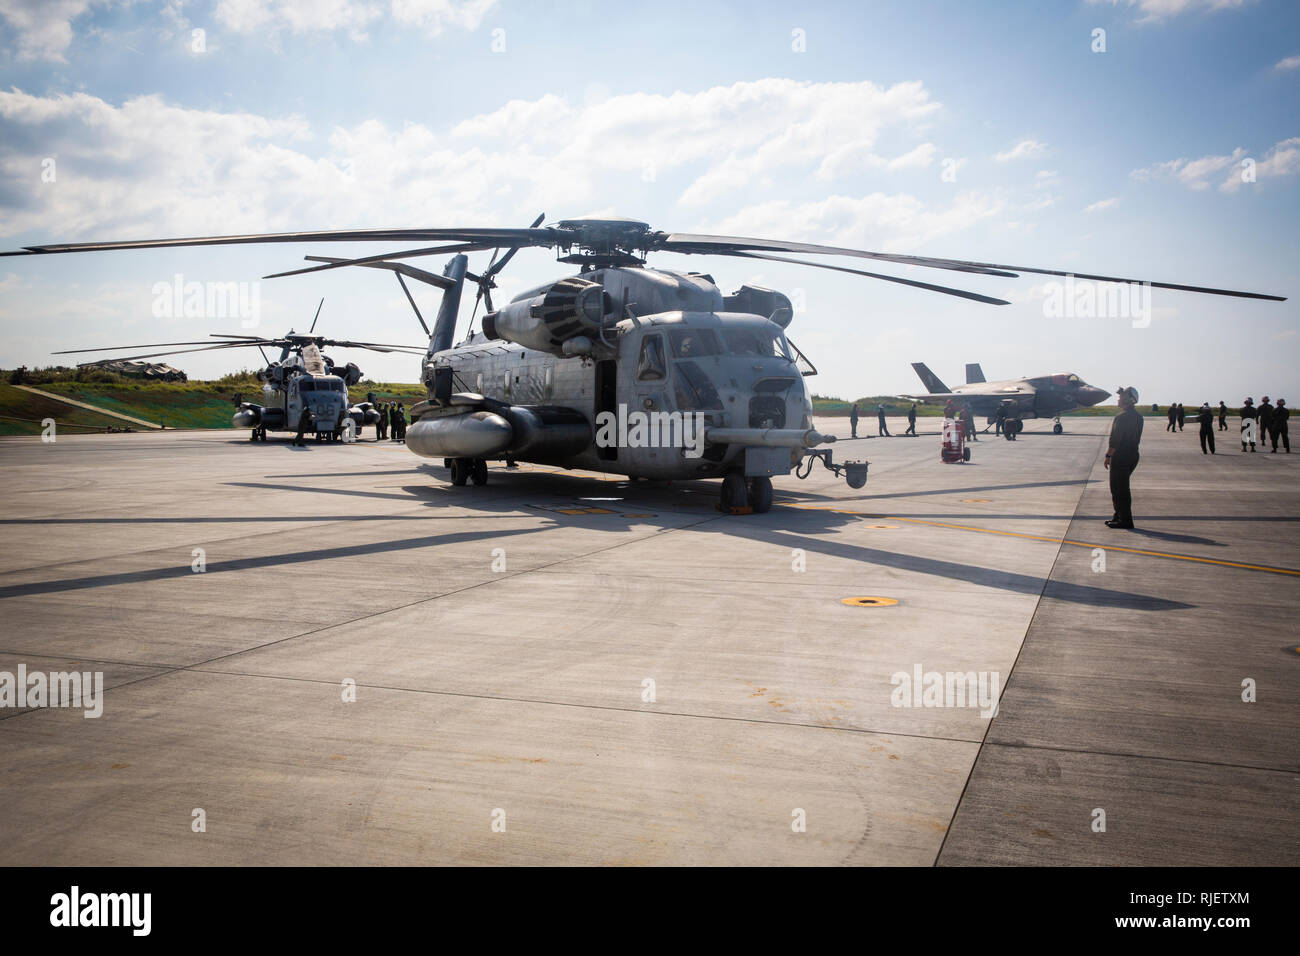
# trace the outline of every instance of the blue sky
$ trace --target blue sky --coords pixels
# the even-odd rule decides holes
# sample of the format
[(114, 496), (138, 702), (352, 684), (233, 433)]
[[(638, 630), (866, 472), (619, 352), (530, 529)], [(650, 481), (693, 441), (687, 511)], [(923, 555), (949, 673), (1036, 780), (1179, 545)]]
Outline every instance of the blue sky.
[[(1105, 388), (1134, 383), (1154, 402), (1300, 394), (1296, 263), (1300, 261), (1300, 9), (1293, 2), (1180, 0), (960, 3), (461, 3), (454, 0), (233, 0), (187, 3), (0, 0), (0, 244), (365, 226), (525, 225), (543, 210), (550, 221), (590, 214), (631, 215), (666, 230), (723, 232), (1220, 286), (1290, 296), (1283, 304), (1154, 291), (1150, 325), (1115, 316), (1063, 319), (1046, 315), (1044, 277), (1005, 279), (920, 270), (879, 270), (998, 295), (1014, 304), (996, 308), (825, 271), (663, 255), (654, 264), (712, 272), (726, 291), (747, 280), (793, 292), (803, 305), (789, 333), (822, 371), (815, 390), (845, 396), (918, 390), (909, 362), (922, 360), (953, 381), (966, 361), (981, 361), (990, 378), (1070, 370)], [(381, 252), (368, 245), (131, 252), (0, 261), (0, 366), (47, 364), (55, 347), (200, 338), (210, 331), (244, 331), (236, 319), (155, 317), (153, 286), (181, 274), (185, 281), (250, 281), (298, 264), (303, 253)], [(421, 341), (399, 287), (382, 273), (344, 272), (261, 282), (261, 333), (303, 326), (323, 295), (322, 330), (374, 341)], [(523, 251), (502, 276), (505, 295), (564, 273), (547, 251)], [(374, 377), (416, 381), (417, 360), (349, 355)], [(229, 356), (173, 360), (198, 377), (229, 370)], [(1255, 182), (1241, 183), (1241, 161), (1254, 161)], [(54, 158), (56, 181), (42, 182), (42, 161)], [(1105, 52), (1093, 52), (1094, 29), (1105, 31)]]

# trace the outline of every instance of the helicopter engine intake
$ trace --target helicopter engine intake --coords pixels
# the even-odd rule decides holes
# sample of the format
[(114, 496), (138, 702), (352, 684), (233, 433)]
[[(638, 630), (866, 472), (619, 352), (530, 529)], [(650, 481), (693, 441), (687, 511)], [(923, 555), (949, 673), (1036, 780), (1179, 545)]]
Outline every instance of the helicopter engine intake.
[(511, 303), (499, 310), (484, 315), (482, 329), (488, 339), (502, 339), (528, 348), (558, 356), (565, 356), (564, 343), (578, 337), (598, 337), (607, 317), (614, 309), (612, 300), (600, 284), (577, 277), (570, 277), (554, 284), (546, 293)]

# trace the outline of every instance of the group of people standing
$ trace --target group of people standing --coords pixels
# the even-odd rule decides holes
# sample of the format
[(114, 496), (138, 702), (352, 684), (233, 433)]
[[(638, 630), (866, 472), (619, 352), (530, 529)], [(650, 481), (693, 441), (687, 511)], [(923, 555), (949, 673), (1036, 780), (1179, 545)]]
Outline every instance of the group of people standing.
[[(878, 427), (878, 437), (893, 437), (887, 427), (885, 405), (882, 403), (877, 405)], [(916, 436), (915, 426), (917, 405), (913, 402), (907, 413), (908, 427), (903, 436)], [(853, 403), (850, 413), (851, 437), (857, 438), (857, 427), (859, 419), (859, 408), (858, 403)]]
[(375, 407), (379, 414), (379, 420), (376, 426), (376, 440), (383, 440), (387, 439), (396, 442), (404, 442), (407, 424), (404, 407), (401, 403), (390, 402), (386, 403), (375, 403)]
[[(1284, 399), (1278, 399), (1276, 405), (1272, 404), (1268, 396), (1264, 396), (1261, 406), (1255, 407), (1252, 397), (1247, 397), (1240, 411), (1242, 451), (1256, 452), (1258, 445), (1271, 439), (1272, 452), (1276, 453), (1280, 439), (1286, 453), (1290, 453), (1289, 440), (1289, 410)], [(1197, 415), (1200, 445), (1203, 454), (1216, 454), (1214, 421), (1216, 413), (1207, 400), (1200, 408)], [(1229, 409), (1224, 402), (1220, 401), (1217, 411), (1218, 431), (1228, 430), (1227, 420)]]

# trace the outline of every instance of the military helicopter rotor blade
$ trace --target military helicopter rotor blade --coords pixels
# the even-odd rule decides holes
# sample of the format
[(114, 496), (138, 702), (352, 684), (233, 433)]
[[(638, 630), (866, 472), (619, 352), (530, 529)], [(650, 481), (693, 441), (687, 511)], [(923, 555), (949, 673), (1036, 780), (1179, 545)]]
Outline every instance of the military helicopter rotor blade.
[(341, 340), (325, 339), (320, 342), (321, 347), (359, 348), (387, 352), (405, 352), (409, 354), (416, 354), (423, 355), (427, 353), (427, 348), (418, 346), (372, 343)]
[(649, 237), (648, 249), (698, 254), (720, 253), (726, 250), (751, 250), (849, 256), (895, 262), (901, 264), (1015, 278), (1021, 272), (1094, 281), (1145, 285), (1156, 288), (1233, 297), (1285, 301), (1285, 297), (1266, 294), (1102, 275), (1012, 265), (873, 252), (811, 244), (736, 237), (682, 234), (657, 234)]
[(113, 346), (57, 351), (50, 353), (55, 355), (72, 354), (142, 348), (158, 348), (171, 346), (192, 345), (206, 345), (211, 346), (217, 344), (207, 340), (198, 340), (187, 342), (149, 343), (119, 346)]
[(316, 266), (297, 269), (265, 276), (264, 278), (269, 279), (308, 274), (351, 266), (362, 266), (380, 263), (395, 259), (410, 258), (434, 255), (463, 253), (498, 248), (509, 243), (493, 242), (471, 242), (464, 243), (393, 252), (352, 259), (342, 259)]
[(993, 305), (1009, 305), (1008, 301), (964, 290), (932, 284), (900, 277), (874, 273), (846, 267), (748, 251), (721, 252), (714, 253), (719, 255), (767, 260), (802, 265), (863, 276), (941, 293)]
[(35, 244), (16, 250), (0, 252), (0, 256), (41, 255), (95, 251), (268, 243), (325, 242), (352, 242), (449, 241), (465, 243), (484, 243), (483, 248), (490, 248), (496, 245), (548, 245), (557, 240), (557, 231), (552, 229), (486, 228), (393, 228), (389, 229), (308, 231), (183, 238)]
[[(257, 347), (258, 343), (239, 342), (241, 343), (230, 343), (210, 344), (201, 348), (166, 351), (127, 356), (121, 356), (99, 360), (93, 362), (79, 363), (79, 367), (105, 364), (110, 362), (138, 360), (142, 359), (227, 349), (249, 347)], [(82, 351), (97, 351), (92, 349)]]

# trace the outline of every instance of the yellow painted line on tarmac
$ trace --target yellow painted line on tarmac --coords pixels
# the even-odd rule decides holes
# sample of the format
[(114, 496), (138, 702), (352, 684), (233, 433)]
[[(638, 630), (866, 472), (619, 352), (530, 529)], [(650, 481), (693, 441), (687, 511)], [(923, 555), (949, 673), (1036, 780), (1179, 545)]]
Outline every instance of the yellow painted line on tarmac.
[(869, 518), (893, 520), (928, 526), (1018, 538), (1091, 549), (1102, 548), (1106, 550), (1264, 572), (1296, 576), (1300, 576), (1300, 570), (1251, 564), (1189, 555), (1126, 547), (1110, 544), (1100, 544), (1026, 533), (1006, 531), (927, 520), (832, 508), (824, 506), (787, 503), (781, 502), (788, 507), (815, 510), (823, 510)]

